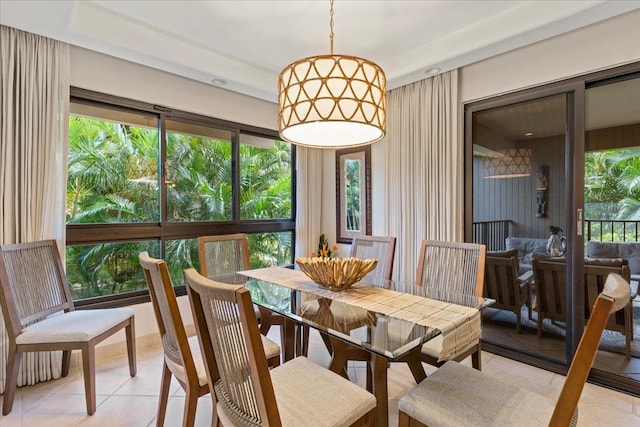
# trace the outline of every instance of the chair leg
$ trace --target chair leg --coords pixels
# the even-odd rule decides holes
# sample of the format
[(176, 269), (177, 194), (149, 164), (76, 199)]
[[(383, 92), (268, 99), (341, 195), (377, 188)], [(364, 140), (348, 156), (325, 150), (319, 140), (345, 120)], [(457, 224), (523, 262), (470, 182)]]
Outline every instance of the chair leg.
[(129, 325), (125, 329), (127, 344), (128, 358), (130, 374), (131, 377), (135, 377), (137, 370), (136, 354), (135, 333), (135, 327), (134, 318), (131, 316)]
[(164, 425), (165, 418), (170, 386), (172, 374), (165, 362), (163, 362), (163, 367), (162, 374), (160, 395), (157, 415), (156, 420), (156, 427), (163, 427)]
[(477, 370), (481, 372), (481, 347), (480, 343), (479, 343), (475, 352), (471, 354), (472, 362), (472, 367)]
[(539, 311), (538, 313), (537, 326), (537, 337), (540, 338), (542, 337), (543, 320), (542, 315)]
[(96, 410), (95, 376), (95, 346), (87, 344), (82, 347), (83, 369), (85, 388), (86, 403), (88, 415), (93, 415)]
[(6, 378), (3, 403), (2, 414), (7, 415), (11, 412), (15, 396), (17, 385), (17, 380), (22, 357), (22, 352), (17, 352), (15, 345), (9, 344), (9, 349), (6, 367)]
[(260, 331), (262, 335), (266, 336), (271, 327), (272, 323), (271, 320), (271, 312), (270, 312), (266, 309), (262, 307), (258, 307), (260, 315), (260, 326), (259, 324)]
[(296, 326), (297, 330), (296, 335), (296, 355), (301, 355), (306, 357), (308, 356), (309, 340), (309, 335), (310, 333), (309, 326), (300, 324)]
[(401, 411), (399, 411), (398, 418), (398, 427), (409, 427), (410, 421), (409, 416), (405, 413)]
[(278, 355), (267, 359), (267, 361), (269, 368), (274, 368), (280, 365), (280, 355)]
[(63, 351), (62, 360), (62, 374), (61, 372), (62, 377), (66, 377), (68, 375), (70, 367), (71, 356), (72, 352), (71, 350), (65, 350), (67, 351)]
[(187, 389), (186, 392), (183, 420), (183, 427), (193, 427), (195, 423), (195, 418), (197, 406), (199, 395), (196, 390), (191, 390)]
[(426, 427), (426, 425), (410, 417), (405, 413), (401, 411), (399, 411), (398, 422), (398, 427)]
[(626, 329), (625, 335), (626, 347), (626, 360), (630, 360), (631, 352), (631, 341), (633, 336), (632, 334), (632, 330), (630, 326), (633, 325), (632, 309), (632, 305), (630, 302), (624, 309), (623, 315), (627, 318), (625, 319)]
[(286, 333), (285, 329), (284, 324), (282, 324), (278, 326), (280, 331), (280, 342), (283, 343), (286, 341)]

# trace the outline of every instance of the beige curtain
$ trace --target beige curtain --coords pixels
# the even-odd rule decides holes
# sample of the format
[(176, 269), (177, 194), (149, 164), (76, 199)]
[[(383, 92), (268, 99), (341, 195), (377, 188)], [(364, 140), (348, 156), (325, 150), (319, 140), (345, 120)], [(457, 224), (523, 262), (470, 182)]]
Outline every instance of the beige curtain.
[(297, 187), (296, 198), (296, 234), (295, 257), (306, 257), (317, 250), (318, 239), (321, 233), (322, 183), (322, 173), (323, 151), (320, 149), (296, 146), (296, 154), (296, 183)]
[(397, 248), (393, 279), (410, 282), (415, 281), (418, 253), (422, 239), (460, 241), (463, 235), (463, 151), (458, 136), (458, 72), (454, 70), (405, 86), (390, 91), (388, 95), (388, 127), (386, 141), (386, 200), (387, 234), (397, 238)]
[[(1, 84), (0, 101), (1, 108), (0, 135), (0, 244), (25, 242), (50, 238), (57, 239), (60, 247), (64, 249), (65, 237), (65, 209), (69, 90), (69, 45), (5, 26), (0, 26), (0, 80)], [(61, 352), (28, 353), (23, 358), (18, 385), (31, 384), (60, 376), (61, 362)], [(4, 390), (7, 351), (4, 321), (0, 317), (0, 391)]]

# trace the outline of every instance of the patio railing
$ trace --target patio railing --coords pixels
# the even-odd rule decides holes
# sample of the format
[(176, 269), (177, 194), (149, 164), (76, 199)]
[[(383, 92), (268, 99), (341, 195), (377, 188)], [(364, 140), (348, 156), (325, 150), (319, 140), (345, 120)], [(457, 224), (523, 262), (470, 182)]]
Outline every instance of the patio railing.
[[(640, 220), (584, 220), (584, 228), (585, 242), (592, 240), (619, 242), (635, 242), (640, 241)], [(510, 232), (511, 220), (495, 220), (491, 221), (474, 222), (472, 230), (473, 232), (473, 242), (487, 245), (487, 251), (500, 251), (505, 250), (505, 239), (509, 236)]]
[(632, 220), (584, 220), (585, 229), (584, 232), (586, 241), (594, 240), (603, 241), (621, 242), (630, 241), (640, 241), (640, 221)]
[(492, 221), (474, 222), (472, 230), (473, 234), (473, 242), (487, 245), (487, 251), (500, 251), (505, 250), (505, 239), (509, 236), (511, 220), (497, 220)]

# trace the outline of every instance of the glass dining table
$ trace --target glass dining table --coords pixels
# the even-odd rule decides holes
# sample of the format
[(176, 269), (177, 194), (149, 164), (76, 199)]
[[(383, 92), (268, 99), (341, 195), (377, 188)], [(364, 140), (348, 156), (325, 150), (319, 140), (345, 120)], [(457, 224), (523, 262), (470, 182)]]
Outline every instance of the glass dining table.
[(420, 351), (423, 344), (442, 334), (443, 351), (440, 357), (445, 357), (480, 337), (480, 309), (492, 304), (493, 300), (472, 295), (457, 294), (437, 289), (385, 280), (374, 280), (358, 283), (346, 290), (336, 292), (320, 287), (300, 271), (281, 267), (271, 267), (238, 272), (246, 278), (245, 286), (249, 289), (254, 303), (260, 307), (285, 316), (283, 352), (285, 362), (300, 353), (300, 343), (296, 341), (296, 328), (302, 325), (318, 330), (333, 355), (329, 368), (346, 377), (345, 365), (348, 352), (355, 351), (366, 355), (368, 370), (366, 383), (377, 399), (376, 425), (388, 426), (387, 369), (389, 362), (399, 361), (408, 362), (416, 383), (427, 377), (420, 361)]

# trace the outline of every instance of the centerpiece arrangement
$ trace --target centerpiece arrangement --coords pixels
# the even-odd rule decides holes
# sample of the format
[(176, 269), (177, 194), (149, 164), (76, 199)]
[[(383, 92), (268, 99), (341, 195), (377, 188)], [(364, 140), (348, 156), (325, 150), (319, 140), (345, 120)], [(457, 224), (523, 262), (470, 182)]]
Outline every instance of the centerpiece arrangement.
[(330, 290), (339, 291), (347, 289), (357, 282), (361, 280), (370, 272), (377, 267), (378, 259), (341, 258), (332, 258), (338, 249), (335, 245), (329, 250), (329, 246), (324, 234), (320, 236), (319, 253), (312, 253), (312, 257), (300, 257), (295, 260), (302, 272), (303, 272), (316, 283)]

